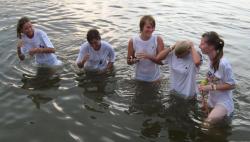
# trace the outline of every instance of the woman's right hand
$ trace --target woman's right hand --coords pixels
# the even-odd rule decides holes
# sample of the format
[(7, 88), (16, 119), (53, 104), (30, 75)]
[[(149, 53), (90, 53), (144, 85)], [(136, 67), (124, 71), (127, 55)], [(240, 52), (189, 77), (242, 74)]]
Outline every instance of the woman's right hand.
[(87, 53), (87, 55), (86, 53), (83, 59), (83, 60), (85, 63), (88, 59), (89, 61), (90, 54)]
[(17, 42), (17, 48), (21, 49), (19, 48), (23, 47), (23, 40), (22, 39), (18, 39)]

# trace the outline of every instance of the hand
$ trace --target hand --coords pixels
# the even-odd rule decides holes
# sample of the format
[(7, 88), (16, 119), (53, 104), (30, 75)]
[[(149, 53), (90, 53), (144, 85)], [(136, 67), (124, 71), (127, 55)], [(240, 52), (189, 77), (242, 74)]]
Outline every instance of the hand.
[(88, 52), (87, 55), (86, 53), (82, 61), (83, 62), (85, 63), (88, 59), (89, 61), (90, 55)]
[(17, 44), (17, 48), (19, 48), (23, 47), (23, 40), (22, 39), (18, 39)]
[(194, 43), (192, 41), (188, 40), (187, 41), (187, 42), (190, 46), (192, 49), (194, 47)]
[(129, 59), (128, 57), (128, 62), (132, 63), (133, 64), (139, 62), (139, 58), (138, 60), (135, 56), (134, 59), (131, 55)]
[(148, 59), (149, 57), (150, 56), (145, 53), (136, 53), (136, 57), (138, 60), (143, 59)]
[(200, 85), (199, 87), (199, 91), (202, 92), (207, 92), (212, 90), (212, 88), (213, 90), (212, 85)]

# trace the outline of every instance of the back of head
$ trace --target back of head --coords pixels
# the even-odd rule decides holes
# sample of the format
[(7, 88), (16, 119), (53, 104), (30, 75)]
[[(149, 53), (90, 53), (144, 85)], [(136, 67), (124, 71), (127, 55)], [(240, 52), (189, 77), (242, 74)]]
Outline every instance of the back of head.
[(188, 52), (191, 47), (189, 43), (187, 42), (189, 41), (184, 41), (186, 40), (182, 41), (177, 41), (177, 43), (175, 45), (175, 50), (174, 48), (175, 55), (178, 55), (176, 56), (181, 55), (182, 55), (187, 52)]

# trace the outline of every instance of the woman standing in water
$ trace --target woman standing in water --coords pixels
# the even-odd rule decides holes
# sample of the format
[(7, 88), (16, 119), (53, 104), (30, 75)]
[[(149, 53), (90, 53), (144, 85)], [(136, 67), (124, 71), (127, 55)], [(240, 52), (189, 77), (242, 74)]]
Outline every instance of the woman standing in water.
[(55, 66), (60, 65), (63, 63), (59, 60), (58, 60), (55, 54), (55, 50), (53, 45), (49, 39), (46, 33), (40, 29), (34, 28), (29, 18), (25, 17), (23, 17), (18, 21), (17, 26), (17, 35), (18, 39), (17, 48), (17, 53), (20, 60), (24, 60), (25, 58), (25, 54), (28, 54), (32, 56), (34, 55), (35, 56), (35, 60), (38, 65)]
[(207, 74), (207, 77), (208, 85), (200, 85), (199, 90), (203, 92), (208, 92), (208, 104), (211, 109), (212, 107), (212, 109), (207, 118), (206, 117), (205, 126), (206, 126), (210, 124), (214, 124), (222, 120), (227, 117), (231, 116), (234, 110), (234, 105), (232, 97), (232, 91), (235, 87), (235, 80), (233, 74), (231, 65), (225, 57), (223, 57), (223, 52), (224, 42), (216, 32), (210, 31), (212, 32), (207, 32), (202, 35), (201, 43), (200, 44), (200, 48), (203, 54), (206, 54), (209, 58), (209, 70)]
[(135, 71), (135, 79), (141, 81), (152, 82), (156, 81), (160, 79), (160, 70), (159, 65), (162, 62), (156, 61), (154, 57), (164, 49), (164, 45), (163, 41), (161, 37), (156, 35), (152, 35), (155, 29), (155, 21), (153, 17), (149, 15), (146, 15), (141, 18), (139, 26), (140, 28), (140, 34), (136, 36), (135, 36), (129, 40), (128, 47), (127, 62), (129, 65), (136, 64)]
[(114, 50), (110, 44), (105, 41), (101, 40), (101, 37), (99, 31), (95, 29), (92, 29), (87, 32), (87, 42), (83, 43), (81, 46), (78, 57), (76, 61), (77, 66), (80, 68), (84, 68), (85, 70), (86, 71), (91, 72), (104, 73), (112, 70), (114, 61), (115, 61), (115, 54)]
[(165, 48), (156, 58), (156, 60), (161, 61), (159, 60), (166, 59), (162, 62), (167, 63), (168, 63), (170, 70), (170, 89), (174, 94), (178, 94), (179, 97), (187, 99), (195, 99), (196, 94), (198, 93), (198, 89), (196, 83), (196, 77), (198, 73), (202, 60), (201, 59), (201, 54), (198, 53), (195, 48), (193, 43), (191, 41), (185, 40), (183, 41), (179, 41), (174, 45), (170, 48)]

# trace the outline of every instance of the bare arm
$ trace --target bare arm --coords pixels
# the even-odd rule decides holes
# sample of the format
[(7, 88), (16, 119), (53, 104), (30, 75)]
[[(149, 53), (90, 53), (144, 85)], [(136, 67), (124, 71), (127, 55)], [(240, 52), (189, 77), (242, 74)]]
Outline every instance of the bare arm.
[(202, 91), (213, 91), (217, 90), (222, 91), (231, 90), (235, 88), (235, 84), (232, 84), (224, 83), (222, 84), (216, 84), (202, 85), (199, 86), (199, 90)]
[(157, 39), (157, 47), (156, 56), (153, 56), (145, 54), (146, 53), (139, 54), (140, 58), (143, 58), (148, 59), (157, 64), (162, 65), (163, 65), (163, 64), (160, 59), (157, 58), (157, 57), (164, 49), (164, 44), (162, 38), (158, 36)]
[(86, 61), (89, 59), (90, 55), (91, 54), (86, 53), (86, 54), (80, 62), (77, 62), (77, 66), (80, 68), (83, 68)]
[(40, 53), (55, 53), (55, 49), (53, 48), (32, 48), (31, 50), (30, 48), (29, 54), (32, 55)]
[(200, 66), (201, 64), (201, 59), (199, 58), (201, 58), (198, 52), (195, 50), (193, 42), (189, 41), (189, 43), (191, 47), (190, 51), (192, 56), (193, 61), (196, 67)]
[(128, 45), (127, 60), (127, 64), (129, 65), (133, 65), (131, 64), (137, 63), (133, 60), (135, 57), (135, 52), (133, 48), (133, 43), (132, 39), (130, 39)]
[(25, 59), (25, 56), (22, 54), (21, 49), (23, 47), (23, 43), (21, 39), (18, 39), (17, 46), (17, 54), (18, 56), (21, 61)]

